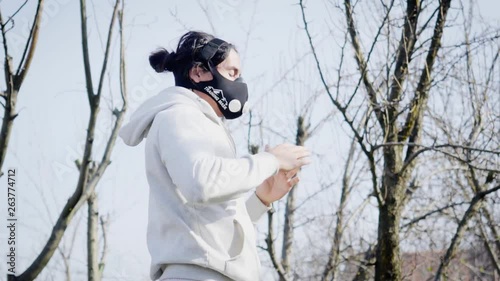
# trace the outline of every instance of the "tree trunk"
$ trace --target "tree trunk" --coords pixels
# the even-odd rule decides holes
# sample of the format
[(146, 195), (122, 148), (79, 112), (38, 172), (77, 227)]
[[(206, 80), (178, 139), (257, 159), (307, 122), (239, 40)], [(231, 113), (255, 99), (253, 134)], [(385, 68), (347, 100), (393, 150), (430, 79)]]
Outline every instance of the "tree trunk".
[(375, 280), (377, 281), (402, 280), (401, 266), (401, 262), (399, 254), (399, 233), (400, 211), (398, 206), (398, 201), (397, 197), (387, 198), (386, 203), (380, 208), (379, 213), (378, 240), (378, 244), (376, 254), (377, 258), (375, 268)]
[(87, 266), (88, 272), (88, 281), (96, 281), (100, 280), (99, 276), (98, 255), (98, 242), (97, 238), (98, 230), (98, 206), (97, 197), (94, 191), (89, 197), (87, 201), (88, 205), (87, 245), (88, 257), (88, 262)]
[[(340, 247), (344, 229), (344, 214), (346, 207), (348, 198), (350, 194), (351, 184), (351, 179), (352, 167), (354, 163), (354, 158), (357, 142), (355, 138), (353, 138), (346, 163), (344, 168), (344, 172), (342, 182), (342, 186), (340, 204), (337, 211), (337, 218), (335, 230), (331, 248), (330, 251), (327, 264), (324, 271), (321, 279), (322, 281), (335, 280), (336, 273), (340, 262), (340, 253), (341, 251)], [(366, 271), (363, 266), (360, 266), (359, 271), (360, 278), (364, 278)], [(372, 252), (371, 248), (367, 253), (367, 259), (369, 252)], [(374, 257), (373, 253), (369, 256)]]
[[(402, 166), (402, 147), (390, 146), (384, 149), (384, 172), (381, 191), (384, 201), (379, 208), (379, 220), (375, 272), (375, 281), (402, 280), (400, 252), (399, 254), (399, 228), (402, 206), (404, 199), (404, 188), (406, 184), (405, 178), (398, 174)], [(391, 137), (396, 137), (393, 133)]]
[[(292, 248), (294, 235), (294, 231), (293, 226), (295, 219), (294, 220), (295, 204), (295, 195), (296, 185), (290, 191), (287, 196), (286, 208), (285, 213), (285, 223), (284, 225), (283, 236), (282, 257), (281, 262), (285, 275), (289, 276), (290, 270), (290, 259), (292, 255)], [(306, 126), (304, 123), (304, 117), (299, 115), (297, 122), (296, 145), (303, 146), (308, 137), (308, 134)], [(280, 276), (280, 281), (285, 281), (285, 279)]]

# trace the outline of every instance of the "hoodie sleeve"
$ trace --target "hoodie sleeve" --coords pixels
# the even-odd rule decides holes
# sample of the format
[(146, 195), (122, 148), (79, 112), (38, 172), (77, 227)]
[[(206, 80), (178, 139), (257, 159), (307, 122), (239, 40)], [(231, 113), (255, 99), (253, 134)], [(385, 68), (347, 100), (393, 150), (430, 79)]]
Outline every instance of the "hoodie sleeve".
[(154, 122), (158, 122), (158, 148), (162, 162), (166, 167), (174, 183), (190, 203), (208, 203), (224, 201), (238, 197), (261, 184), (264, 180), (278, 172), (279, 164), (275, 156), (266, 152), (246, 156), (239, 158), (226, 158), (216, 156), (210, 138), (210, 133), (203, 126), (205, 115), (195, 107), (179, 105), (181, 106), (173, 106), (157, 115)]
[(246, 205), (247, 211), (253, 223), (256, 224), (264, 214), (268, 211), (272, 209), (272, 205), (270, 206), (266, 206), (257, 196), (255, 192), (253, 192), (246, 201)]

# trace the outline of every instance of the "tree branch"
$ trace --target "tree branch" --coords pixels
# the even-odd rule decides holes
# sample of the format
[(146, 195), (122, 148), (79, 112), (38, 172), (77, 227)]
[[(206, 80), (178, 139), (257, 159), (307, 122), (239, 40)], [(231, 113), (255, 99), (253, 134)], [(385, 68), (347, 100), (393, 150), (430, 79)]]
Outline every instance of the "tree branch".
[[(398, 135), (398, 141), (406, 141), (409, 137), (409, 142), (417, 142), (420, 137), (421, 128), (421, 124), (423, 120), (423, 112), (427, 103), (432, 71), (439, 50), (441, 46), (441, 40), (445, 25), (447, 15), (450, 5), (451, 0), (442, 0), (438, 8), (440, 11), (435, 25), (431, 43), (417, 88), (413, 100), (411, 101), (410, 108), (406, 121)], [(408, 149), (405, 161), (407, 163), (410, 156), (413, 152), (413, 149)]]
[(104, 220), (102, 216), (100, 218), (101, 230), (102, 228), (103, 247), (102, 254), (98, 265), (99, 273), (99, 280), (102, 280), (102, 277), (105, 266), (105, 263), (107, 255), (108, 250), (107, 235), (108, 230), (109, 218), (105, 220)]
[(86, 82), (87, 94), (90, 105), (93, 103), (94, 93), (91, 68), (90, 64), (88, 46), (88, 38), (87, 25), (86, 4), (86, 0), (80, 0), (80, 5), (81, 27), (82, 40), (83, 58), (84, 66)]
[(401, 228), (406, 228), (410, 227), (415, 224), (422, 220), (423, 220), (432, 215), (438, 213), (442, 213), (444, 210), (455, 207), (456, 206), (460, 206), (466, 204), (470, 204), (470, 202), (462, 202), (458, 203), (452, 203), (445, 206), (431, 211), (423, 215), (413, 219), (409, 222), (401, 226)]
[(42, 19), (44, 0), (39, 0), (33, 24), (31, 28), (30, 33), (23, 52), (15, 77), (14, 86), (17, 92), (19, 90), (29, 69), (34, 56), (35, 51), (37, 44), (40, 27), (41, 17)]
[(344, 171), (342, 181), (342, 185), (340, 202), (337, 213), (337, 217), (334, 235), (332, 243), (328, 257), (328, 261), (323, 272), (321, 280), (324, 281), (331, 280), (335, 280), (336, 271), (338, 267), (340, 256), (340, 246), (342, 239), (344, 228), (344, 214), (350, 193), (351, 179), (351, 171), (353, 164), (354, 157), (356, 144), (356, 141), (353, 137), (350, 147), (348, 155), (346, 162), (344, 166)]
[[(366, 146), (363, 142), (363, 137), (356, 129), (354, 125), (354, 121), (349, 118), (346, 111), (346, 108), (341, 105), (333, 96), (323, 74), (315, 48), (308, 28), (308, 24), (305, 15), (305, 8), (303, 4), (303, 0), (300, 0), (299, 3), (301, 10), (302, 18), (304, 25), (305, 30), (308, 38), (309, 44), (311, 48), (322, 83), (328, 96), (333, 104), (341, 113), (345, 121), (349, 126), (362, 150), (368, 159), (370, 166), (370, 170), (374, 176), (375, 174), (375, 161), (372, 152), (368, 150)], [(377, 195), (377, 199), (380, 205), (382, 203), (382, 199)], [(376, 182), (374, 188), (377, 189)]]
[(469, 220), (479, 209), (482, 202), (487, 195), (494, 192), (500, 190), (500, 185), (499, 185), (487, 190), (476, 193), (471, 202), (468, 208), (464, 214), (458, 225), (457, 229), (447, 250), (444, 256), (441, 260), (441, 262), (435, 276), (434, 281), (440, 281), (443, 274), (455, 254), (455, 252), (458, 247)]
[[(350, 0), (345, 0), (344, 2), (347, 25), (355, 55), (355, 59), (359, 69), (361, 76), (361, 78), (367, 91), (368, 97), (376, 115), (377, 119), (383, 130), (385, 130), (385, 126), (383, 118), (383, 113), (380, 105), (377, 99), (377, 93), (370, 78), (369, 79), (367, 60), (365, 60), (360, 41), (358, 37), (353, 16), (352, 6)], [(384, 18), (377, 32), (370, 51), (368, 56), (370, 56), (379, 35), (380, 35), (381, 31), (389, 17), (390, 11), (394, 3), (394, 0), (392, 0)]]
[[(495, 253), (495, 251), (492, 247), (488, 241), (488, 237), (483, 225), (479, 217), (479, 229), (481, 234), (481, 238), (482, 238), (486, 249), (492, 263), (498, 275), (500, 275), (500, 263)], [(499, 237), (495, 238), (498, 239), (498, 238)]]
[(414, 49), (414, 45), (417, 38), (416, 35), (417, 24), (420, 11), (419, 0), (408, 0), (406, 3), (406, 9), (405, 20), (397, 53), (393, 80), (391, 84), (391, 90), (388, 97), (389, 107), (389, 118), (388, 122), (395, 122), (391, 119), (396, 115), (397, 109), (394, 105), (398, 104), (402, 93), (404, 82), (408, 73), (408, 66), (411, 60)]
[(103, 63), (101, 70), (100, 78), (98, 86), (98, 88), (95, 101), (98, 102), (101, 95), (103, 84), (104, 77), (106, 72), (107, 63), (108, 61), (111, 44), (112, 36), (114, 28), (115, 22), (118, 12), (118, 7), (120, 3), (120, 0), (116, 0), (113, 10), (113, 11), (109, 26), (109, 30), (107, 38), (106, 46)]
[(288, 281), (284, 270), (282, 266), (278, 261), (276, 255), (274, 247), (274, 240), (273, 235), (274, 237), (273, 219), (274, 209), (272, 209), (267, 212), (268, 216), (268, 233), (266, 239), (267, 249), (266, 249), (269, 254), (272, 263), (275, 269), (279, 276), (282, 280)]

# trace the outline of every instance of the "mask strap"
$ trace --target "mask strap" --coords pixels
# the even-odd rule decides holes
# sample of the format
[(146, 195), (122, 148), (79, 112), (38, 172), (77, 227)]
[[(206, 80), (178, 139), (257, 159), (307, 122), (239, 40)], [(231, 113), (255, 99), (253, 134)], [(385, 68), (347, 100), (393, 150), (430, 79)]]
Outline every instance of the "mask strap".
[(215, 39), (210, 40), (202, 49), (200, 54), (201, 58), (207, 62), (207, 65), (210, 61), (214, 56), (222, 45), (227, 44), (225, 41), (218, 38), (213, 38)]

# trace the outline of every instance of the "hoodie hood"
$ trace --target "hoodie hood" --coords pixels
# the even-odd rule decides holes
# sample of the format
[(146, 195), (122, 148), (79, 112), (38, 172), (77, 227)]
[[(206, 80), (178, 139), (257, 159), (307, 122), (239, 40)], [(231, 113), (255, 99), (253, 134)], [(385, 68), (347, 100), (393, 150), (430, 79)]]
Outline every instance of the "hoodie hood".
[(163, 90), (158, 94), (144, 101), (131, 116), (129, 122), (120, 129), (118, 134), (128, 146), (136, 146), (147, 136), (152, 123), (156, 115), (160, 112), (167, 109), (173, 105), (182, 104), (198, 107), (208, 117), (220, 125), (221, 118), (217, 116), (214, 110), (208, 103), (193, 92), (188, 89), (183, 87), (173, 86)]

